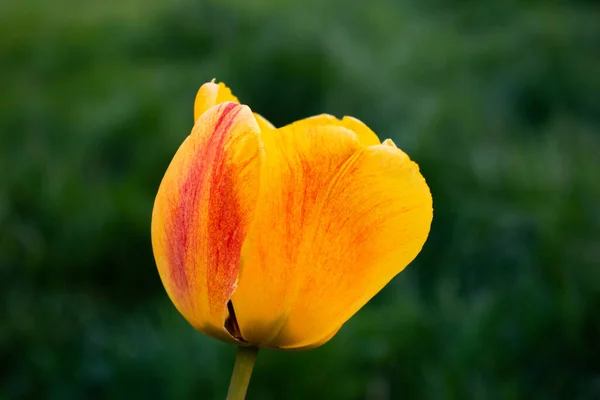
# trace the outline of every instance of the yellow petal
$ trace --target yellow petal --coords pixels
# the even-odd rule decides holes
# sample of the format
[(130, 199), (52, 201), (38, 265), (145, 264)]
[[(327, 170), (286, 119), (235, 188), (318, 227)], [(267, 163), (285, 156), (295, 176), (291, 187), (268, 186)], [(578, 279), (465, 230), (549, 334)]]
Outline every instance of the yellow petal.
[[(311, 124), (301, 121), (276, 131), (268, 131), (261, 134), (266, 155), (256, 213), (259, 217), (252, 228), (242, 251), (243, 267), (233, 302), (243, 339), (262, 346), (285, 348), (311, 348), (326, 342), (344, 323), (409, 263), (417, 256), (427, 237), (432, 219), (432, 202), (429, 189), (415, 164), (401, 150), (388, 145), (362, 146), (355, 133), (339, 125)], [(320, 116), (321, 121), (331, 118)]]
[(342, 125), (343, 126), (353, 131), (357, 134), (358, 139), (364, 146), (368, 146), (380, 144), (378, 136), (366, 125), (361, 121), (353, 117), (348, 116), (344, 116), (341, 121)]
[(275, 129), (274, 125), (273, 125), (265, 118), (261, 115), (257, 113), (253, 113), (259, 126), (261, 130), (262, 131), (268, 129)]
[(152, 241), (155, 258), (162, 281), (169, 296), (182, 315), (198, 330), (223, 340), (236, 341), (224, 327), (228, 314), (227, 304), (238, 280), (240, 252), (250, 224), (258, 193), (261, 152), (259, 129), (250, 108), (233, 103), (223, 103), (204, 112), (197, 121), (190, 136), (182, 144), (168, 168), (162, 181), (155, 201), (152, 218)]
[(239, 103), (238, 98), (232, 94), (231, 90), (223, 83), (214, 83), (214, 78), (213, 81), (203, 84), (198, 91), (194, 103), (194, 118), (195, 122), (205, 111), (216, 105), (226, 102), (232, 102)]
[(334, 116), (327, 114), (322, 114), (314, 116), (292, 123), (296, 129), (308, 129), (321, 126), (326, 126), (330, 125), (344, 127), (354, 132), (360, 143), (364, 146), (368, 146), (380, 144), (380, 141), (377, 135), (366, 125), (361, 121), (353, 117), (345, 116), (340, 120)]
[(388, 139), (390, 138), (386, 139), (381, 143), (384, 145), (386, 145), (392, 147), (397, 147), (394, 142), (390, 139)]
[[(230, 88), (223, 83), (215, 83), (213, 78), (213, 81), (203, 84), (198, 91), (195, 99), (194, 108), (194, 120), (198, 119), (200, 115), (215, 105), (227, 102), (234, 102), (239, 104), (238, 97), (234, 96)], [(253, 113), (261, 130), (266, 129), (274, 129), (274, 126), (266, 119), (262, 116), (256, 113)]]

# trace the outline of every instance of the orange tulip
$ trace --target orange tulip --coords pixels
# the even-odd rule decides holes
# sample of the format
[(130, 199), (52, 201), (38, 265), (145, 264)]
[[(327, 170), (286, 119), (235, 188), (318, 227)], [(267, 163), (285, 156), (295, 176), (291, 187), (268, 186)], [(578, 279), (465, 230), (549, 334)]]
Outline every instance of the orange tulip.
[(429, 189), (416, 164), (389, 139), (382, 143), (368, 127), (357, 119), (346, 117), (340, 120), (329, 115), (311, 117), (278, 129), (237, 100), (224, 84), (209, 82), (199, 88), (194, 107), (195, 125), (173, 158), (158, 190), (152, 217), (152, 243), (158, 270), (169, 297), (183, 316), (198, 330), (213, 337), (242, 346), (300, 349), (314, 348), (330, 340), (340, 327), (416, 257), (427, 238), (432, 220), (432, 200)]

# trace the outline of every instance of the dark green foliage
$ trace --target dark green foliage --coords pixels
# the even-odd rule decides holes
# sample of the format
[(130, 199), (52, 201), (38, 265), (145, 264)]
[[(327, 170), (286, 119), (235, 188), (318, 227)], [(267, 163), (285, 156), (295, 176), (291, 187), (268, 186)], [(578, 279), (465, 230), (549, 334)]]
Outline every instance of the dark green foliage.
[(224, 399), (235, 349), (197, 334), (171, 306), (156, 272), (150, 245), (150, 214), (156, 189), (174, 152), (191, 129), (193, 97), (200, 84), (214, 77), (229, 84), (241, 100), (279, 125), (319, 112), (356, 116), (374, 128), (381, 138), (390, 137), (419, 163), (434, 195), (435, 216), (430, 238), (418, 259), (342, 329), (329, 344), (307, 353), (262, 352), (249, 391), (249, 399), (600, 399), (600, 10), (594, 1), (317, 1), (182, 1), (134, 0), (100, 2), (13, 0), (0, 4), (0, 280), (4, 306), (0, 326), (0, 399), (147, 398)]

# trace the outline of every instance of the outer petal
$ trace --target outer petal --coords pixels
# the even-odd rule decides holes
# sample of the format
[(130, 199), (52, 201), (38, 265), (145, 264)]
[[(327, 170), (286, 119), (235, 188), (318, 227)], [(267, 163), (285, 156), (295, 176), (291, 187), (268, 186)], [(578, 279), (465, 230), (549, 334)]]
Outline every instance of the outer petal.
[[(233, 95), (231, 89), (227, 87), (223, 82), (215, 83), (213, 78), (213, 81), (203, 84), (198, 91), (195, 99), (194, 108), (194, 118), (195, 122), (205, 111), (214, 106), (226, 102), (231, 102), (240, 103), (237, 97)], [(259, 114), (255, 113), (254, 115), (261, 130), (270, 129), (274, 129), (274, 127), (269, 121)]]
[(195, 125), (191, 134), (180, 147), (168, 168), (159, 189), (155, 202), (152, 219), (152, 241), (155, 258), (162, 281), (169, 296), (182, 315), (198, 330), (223, 340), (234, 340), (224, 327), (228, 315), (227, 304), (233, 293), (238, 277), (240, 253), (254, 209), (258, 192), (261, 149), (258, 126), (249, 108), (233, 103), (223, 103), (204, 112)]
[(244, 268), (233, 301), (242, 335), (248, 341), (264, 346), (286, 348), (309, 348), (322, 344), (335, 334), (336, 330), (379, 291), (418, 254), (427, 237), (432, 219), (432, 202), (429, 190), (416, 165), (400, 150), (388, 144), (363, 147), (353, 132), (338, 126), (318, 126), (306, 129), (306, 121), (282, 129), (261, 134), (267, 156), (261, 182), (261, 193), (256, 211), (259, 216), (244, 246), (243, 253)]
[(376, 134), (366, 125), (361, 121), (353, 117), (345, 116), (340, 120), (334, 116), (327, 114), (321, 114), (298, 121), (293, 124), (296, 129), (309, 129), (321, 126), (328, 126), (330, 125), (343, 127), (353, 131), (361, 144), (365, 146), (368, 146), (380, 144), (380, 141)]

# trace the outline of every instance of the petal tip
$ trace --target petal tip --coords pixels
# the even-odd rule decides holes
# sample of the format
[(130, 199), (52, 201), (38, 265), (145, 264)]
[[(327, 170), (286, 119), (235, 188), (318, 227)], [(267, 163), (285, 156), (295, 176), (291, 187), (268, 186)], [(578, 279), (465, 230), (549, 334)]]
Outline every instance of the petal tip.
[(397, 148), (396, 144), (392, 141), (394, 140), (388, 138), (383, 141), (382, 144), (387, 146)]

